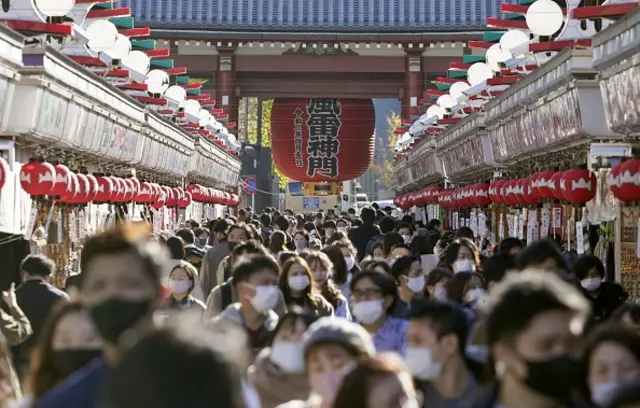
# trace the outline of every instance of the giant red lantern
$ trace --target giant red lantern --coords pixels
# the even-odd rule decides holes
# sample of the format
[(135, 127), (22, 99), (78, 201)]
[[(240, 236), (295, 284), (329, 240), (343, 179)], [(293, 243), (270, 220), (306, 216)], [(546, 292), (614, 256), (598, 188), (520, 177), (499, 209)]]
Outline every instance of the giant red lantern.
[(20, 183), (24, 191), (33, 196), (42, 196), (51, 195), (53, 191), (55, 182), (56, 174), (55, 168), (52, 164), (41, 161), (32, 158), (29, 162), (23, 165), (20, 171)]
[(586, 203), (595, 197), (597, 180), (595, 173), (594, 173), (587, 169), (571, 169), (564, 172), (560, 180), (560, 189), (565, 200), (574, 203)]
[(354, 179), (361, 175), (368, 169), (373, 158), (375, 143), (374, 137), (375, 113), (372, 99), (276, 99), (273, 104), (271, 120), (273, 159), (282, 173), (294, 180), (305, 182), (334, 182)]

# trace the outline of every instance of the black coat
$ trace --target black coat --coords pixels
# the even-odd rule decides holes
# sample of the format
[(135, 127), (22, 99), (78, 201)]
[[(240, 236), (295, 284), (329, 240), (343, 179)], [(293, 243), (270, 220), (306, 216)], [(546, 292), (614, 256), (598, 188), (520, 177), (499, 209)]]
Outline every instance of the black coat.
[(62, 299), (68, 299), (68, 295), (63, 291), (39, 279), (34, 279), (22, 283), (15, 291), (17, 303), (29, 320), (34, 333), (23, 343), (17, 346), (12, 347), (14, 362), (18, 367), (25, 367), (29, 360), (29, 355), (33, 349), (37, 344), (44, 325), (50, 314), (55, 304)]
[[(497, 406), (498, 402), (500, 388), (500, 384), (498, 381), (494, 381), (479, 391), (470, 408), (494, 408)], [(589, 404), (579, 399), (573, 399), (562, 406), (564, 408), (588, 408)]]
[(586, 298), (590, 301), (592, 308), (592, 318), (594, 323), (604, 322), (606, 320), (611, 316), (614, 311), (628, 299), (628, 293), (618, 283), (612, 282), (602, 282), (597, 294), (593, 296), (585, 291)]

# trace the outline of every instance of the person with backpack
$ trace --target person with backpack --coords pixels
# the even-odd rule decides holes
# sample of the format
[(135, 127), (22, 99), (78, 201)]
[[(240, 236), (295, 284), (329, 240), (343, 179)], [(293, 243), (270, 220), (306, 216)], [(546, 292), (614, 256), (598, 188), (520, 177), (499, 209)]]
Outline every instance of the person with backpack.
[(281, 270), (274, 258), (269, 255), (260, 255), (250, 258), (244, 258), (233, 267), (233, 286), (238, 295), (237, 301), (231, 304), (217, 317), (216, 321), (222, 319), (241, 325), (248, 332), (254, 356), (258, 354), (262, 349), (268, 346), (279, 320), (279, 316), (274, 310), (282, 296), (276, 281)]
[[(267, 249), (257, 241), (252, 240), (236, 245), (229, 258), (229, 267), (225, 274), (225, 281), (213, 289), (207, 299), (204, 317), (205, 321), (213, 319), (224, 311), (229, 305), (238, 301), (238, 296), (233, 283), (232, 270), (238, 264), (241, 259), (253, 258), (259, 256), (264, 256), (268, 255)], [(280, 294), (276, 307), (274, 309), (279, 316), (284, 315), (286, 308), (283, 296)]]

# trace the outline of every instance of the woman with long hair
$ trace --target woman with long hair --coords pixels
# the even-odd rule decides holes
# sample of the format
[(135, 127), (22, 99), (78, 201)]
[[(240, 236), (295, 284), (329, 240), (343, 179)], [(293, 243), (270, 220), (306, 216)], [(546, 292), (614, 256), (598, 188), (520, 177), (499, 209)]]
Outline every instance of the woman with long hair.
[(313, 290), (313, 280), (309, 266), (303, 258), (299, 257), (294, 257), (286, 262), (282, 268), (282, 272), (279, 277), (278, 286), (284, 297), (285, 303), (288, 307), (296, 305), (306, 310), (319, 317), (329, 316), (333, 315), (334, 310), (332, 305), (322, 296)]
[(103, 342), (87, 312), (79, 302), (60, 302), (56, 306), (47, 321), (40, 336), (38, 345), (32, 354), (30, 372), (27, 384), (28, 397), (36, 400), (72, 374), (83, 367), (94, 359), (102, 355)]
[[(323, 252), (311, 252), (305, 258), (310, 268), (313, 280), (316, 286), (324, 298), (333, 306), (336, 316), (346, 318), (351, 320), (351, 315), (348, 304), (347, 298), (341, 292), (335, 282), (330, 278), (333, 270), (333, 264), (327, 255)], [(340, 257), (343, 263), (345, 261)]]
[(444, 254), (444, 259), (446, 266), (450, 268), (454, 273), (465, 272), (481, 272), (481, 264), (478, 247), (476, 246), (474, 242), (466, 238), (459, 238), (448, 245)]
[(327, 255), (333, 266), (333, 274), (332, 279), (337, 285), (344, 297), (348, 299), (351, 293), (349, 286), (351, 281), (352, 275), (347, 267), (347, 263), (340, 248), (336, 246), (327, 246), (320, 251)]
[(282, 252), (287, 250), (286, 245), (286, 236), (284, 232), (280, 231), (274, 231), (269, 238), (269, 250), (274, 256), (278, 256)]

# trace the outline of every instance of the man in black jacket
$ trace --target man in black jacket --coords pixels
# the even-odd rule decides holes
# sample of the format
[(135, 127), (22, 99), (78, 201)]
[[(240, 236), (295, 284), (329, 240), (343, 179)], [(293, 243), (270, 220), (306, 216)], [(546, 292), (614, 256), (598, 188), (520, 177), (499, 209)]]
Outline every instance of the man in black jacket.
[(63, 291), (51, 285), (48, 281), (55, 271), (55, 262), (42, 255), (28, 255), (22, 262), (20, 266), (22, 283), (15, 292), (17, 302), (31, 324), (33, 334), (23, 343), (12, 348), (14, 362), (19, 373), (23, 373), (28, 366), (30, 353), (38, 342), (41, 331), (54, 306), (59, 300), (68, 300), (68, 295)]

